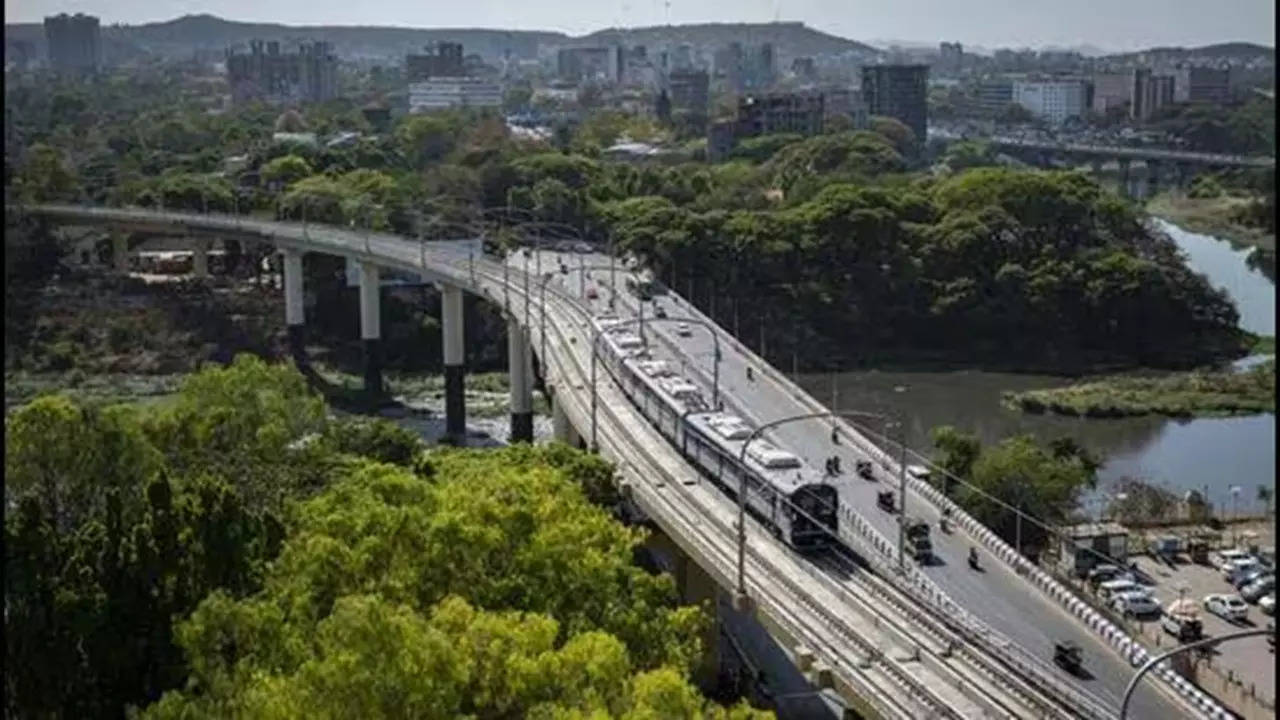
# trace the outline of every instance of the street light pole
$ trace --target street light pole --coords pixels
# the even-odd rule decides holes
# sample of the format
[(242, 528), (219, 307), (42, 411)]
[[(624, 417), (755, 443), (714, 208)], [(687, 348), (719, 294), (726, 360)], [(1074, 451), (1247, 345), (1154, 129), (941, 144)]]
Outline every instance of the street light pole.
[(898, 425), (900, 441), (899, 478), (899, 499), (900, 504), (898, 550), (898, 563), (899, 571), (905, 571), (905, 551), (906, 507), (907, 494), (906, 489), (906, 475), (905, 468), (906, 462), (905, 425), (899, 420)]
[(1125, 720), (1130, 702), (1138, 683), (1146, 674), (1160, 663), (1168, 658), (1195, 648), (1215, 645), (1225, 641), (1266, 634), (1274, 634), (1274, 629), (1264, 628), (1253, 629), (1231, 632), (1214, 637), (1206, 638), (1177, 647), (1149, 659), (1135, 674), (1128, 684), (1123, 695), (1118, 715), (1119, 720)]

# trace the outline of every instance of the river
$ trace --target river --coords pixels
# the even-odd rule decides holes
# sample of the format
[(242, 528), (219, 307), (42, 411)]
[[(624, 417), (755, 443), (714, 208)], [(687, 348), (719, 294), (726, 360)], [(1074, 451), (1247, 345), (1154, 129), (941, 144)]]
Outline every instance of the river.
[[(1100, 420), (1024, 414), (1004, 408), (999, 402), (1003, 391), (1058, 386), (1072, 381), (1061, 377), (970, 371), (946, 372), (862, 372), (800, 376), (799, 383), (819, 400), (829, 403), (835, 390), (839, 406), (905, 416), (910, 446), (922, 451), (931, 447), (929, 434), (932, 427), (948, 424), (976, 434), (986, 443), (993, 443), (1011, 434), (1030, 433), (1043, 440), (1069, 435), (1106, 460), (1099, 473), (1099, 492), (1089, 498), (1088, 510), (1100, 510), (1105, 492), (1117, 478), (1133, 477), (1180, 492), (1189, 489), (1201, 490), (1217, 508), (1234, 508), (1230, 487), (1238, 484), (1242, 489), (1238, 499), (1240, 512), (1262, 510), (1257, 498), (1257, 486), (1275, 487), (1275, 414), (1240, 417), (1181, 420), (1153, 417)], [(1205, 275), (1213, 285), (1224, 288), (1239, 309), (1241, 327), (1257, 334), (1275, 334), (1275, 284), (1245, 264), (1247, 253), (1213, 237), (1192, 233), (1159, 219), (1153, 221), (1185, 251), (1190, 268)]]

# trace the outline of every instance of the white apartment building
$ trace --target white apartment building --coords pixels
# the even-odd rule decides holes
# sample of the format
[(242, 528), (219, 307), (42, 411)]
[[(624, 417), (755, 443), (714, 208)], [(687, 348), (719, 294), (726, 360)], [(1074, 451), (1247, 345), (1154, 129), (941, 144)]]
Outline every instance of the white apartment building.
[(420, 113), (458, 107), (501, 107), (503, 98), (502, 86), (498, 83), (487, 81), (479, 78), (461, 77), (431, 77), (424, 81), (409, 84), (409, 113)]
[(1012, 101), (1027, 109), (1034, 116), (1052, 124), (1061, 124), (1071, 117), (1082, 117), (1086, 109), (1086, 92), (1084, 82), (1076, 80), (1034, 81), (1028, 80), (1020, 80), (1013, 83)]

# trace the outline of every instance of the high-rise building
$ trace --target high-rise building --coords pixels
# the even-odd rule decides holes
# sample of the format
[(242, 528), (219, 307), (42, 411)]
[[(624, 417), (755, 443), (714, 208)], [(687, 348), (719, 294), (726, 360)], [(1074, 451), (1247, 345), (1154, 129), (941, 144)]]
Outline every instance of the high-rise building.
[(927, 104), (926, 95), (929, 69), (928, 65), (881, 65), (862, 67), (862, 95), (866, 103), (868, 115), (889, 117), (899, 120), (912, 130), (921, 144), (925, 141), (927, 129)]
[(328, 42), (316, 42), (302, 45), (297, 53), (280, 53), (280, 42), (251, 41), (249, 54), (237, 53), (229, 49), (226, 53), (226, 67), (233, 102), (240, 103), (256, 100), (274, 104), (300, 102), (324, 102), (337, 96), (337, 60)]
[(673, 110), (686, 110), (697, 114), (706, 115), (709, 97), (709, 76), (704, 70), (675, 70), (668, 75), (669, 95)]
[(748, 137), (771, 133), (789, 132), (810, 135), (822, 133), (825, 116), (823, 94), (818, 92), (803, 92), (799, 93), (776, 93), (750, 94), (738, 99), (736, 130), (737, 137)]
[(828, 123), (833, 117), (841, 115), (846, 116), (852, 123), (853, 129), (865, 129), (868, 124), (868, 117), (865, 103), (860, 90), (844, 87), (829, 87), (823, 88), (825, 118), (824, 123)]
[(1091, 108), (1095, 113), (1104, 114), (1109, 110), (1120, 107), (1126, 107), (1132, 102), (1133, 92), (1133, 78), (1132, 73), (1095, 73), (1092, 77), (1094, 90)]
[(586, 80), (610, 83), (620, 83), (626, 64), (626, 52), (620, 45), (611, 47), (594, 47), (560, 48), (557, 54), (557, 73), (560, 79), (575, 83)]
[(409, 84), (409, 113), (421, 113), (458, 107), (477, 108), (501, 108), (503, 97), (501, 84), (479, 78), (465, 77), (432, 77), (426, 80)]
[(428, 46), (423, 54), (410, 54), (406, 56), (406, 79), (410, 82), (418, 82), (433, 77), (461, 77), (465, 75), (463, 49), (462, 44), (441, 41), (434, 46)]
[(1177, 82), (1174, 76), (1166, 75), (1154, 75), (1150, 69), (1137, 69), (1132, 74), (1132, 100), (1130, 108), (1130, 118), (1136, 120), (1148, 120), (1159, 108), (1174, 103)]
[(71, 16), (64, 13), (44, 19), (44, 26), (51, 67), (56, 70), (72, 72), (96, 72), (101, 66), (100, 22), (97, 17), (81, 14)]
[(1219, 104), (1226, 104), (1231, 99), (1230, 82), (1230, 70), (1198, 66), (1181, 66), (1175, 70), (1175, 102), (1183, 102)]
[(1014, 103), (1013, 96), (1013, 81), (1006, 79), (997, 79), (981, 83), (978, 88), (977, 101), (978, 107), (983, 113), (993, 116), (1001, 113)]
[(1053, 124), (1061, 124), (1070, 118), (1081, 118), (1086, 110), (1086, 89), (1084, 81), (1074, 80), (1028, 81), (1014, 81), (1012, 90), (1014, 102), (1025, 108), (1037, 118)]
[(939, 69), (945, 72), (954, 73), (959, 72), (963, 66), (963, 49), (962, 44), (958, 42), (953, 43), (943, 42), (939, 45), (940, 51)]

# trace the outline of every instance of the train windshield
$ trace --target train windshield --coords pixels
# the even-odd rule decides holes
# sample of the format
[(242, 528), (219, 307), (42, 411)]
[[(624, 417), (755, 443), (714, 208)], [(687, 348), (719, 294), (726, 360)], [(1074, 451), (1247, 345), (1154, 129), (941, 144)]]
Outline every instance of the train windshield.
[(795, 522), (797, 530), (811, 530), (816, 529), (813, 525), (814, 520), (826, 527), (835, 527), (838, 502), (837, 494), (834, 487), (823, 485), (814, 485), (800, 488), (793, 494), (792, 499), (797, 510)]

